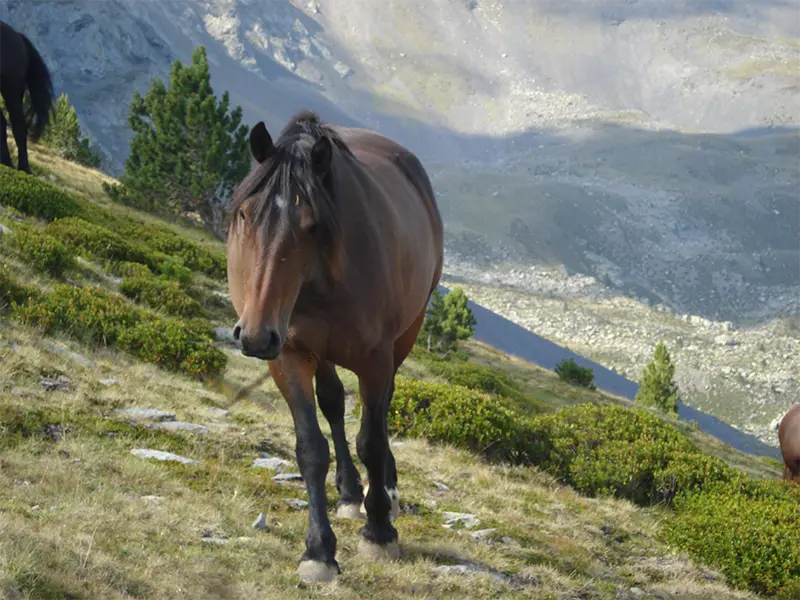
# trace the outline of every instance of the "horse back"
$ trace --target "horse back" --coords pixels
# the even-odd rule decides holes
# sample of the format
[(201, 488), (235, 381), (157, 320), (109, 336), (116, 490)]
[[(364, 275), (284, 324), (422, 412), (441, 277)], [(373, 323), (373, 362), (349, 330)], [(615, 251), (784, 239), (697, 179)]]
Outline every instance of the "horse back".
[(24, 42), (20, 34), (6, 22), (0, 20), (0, 83), (5, 79), (6, 86), (24, 79), (25, 67), (27, 60), (27, 55)]
[(361, 255), (353, 269), (372, 271), (374, 293), (387, 296), (379, 303), (395, 305), (394, 310), (399, 316), (398, 330), (408, 327), (425, 307), (430, 293), (437, 285), (443, 269), (443, 226), (432, 185), (424, 168), (415, 154), (397, 142), (371, 130), (339, 127), (337, 132), (356, 160), (342, 194), (348, 196), (351, 211), (361, 215), (351, 223), (352, 251)]

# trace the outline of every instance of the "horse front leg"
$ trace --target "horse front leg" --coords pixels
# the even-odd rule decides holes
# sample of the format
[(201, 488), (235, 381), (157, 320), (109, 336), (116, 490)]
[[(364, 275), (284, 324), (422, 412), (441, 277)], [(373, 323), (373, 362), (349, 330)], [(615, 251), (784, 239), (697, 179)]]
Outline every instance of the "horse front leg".
[(399, 557), (398, 533), (391, 523), (392, 502), (386, 488), (390, 453), (388, 439), (387, 417), (391, 393), (393, 388), (394, 372), (391, 353), (376, 354), (369, 365), (359, 376), (359, 382), (362, 407), (361, 427), (357, 439), (357, 452), (360, 459), (367, 469), (369, 485), (364, 504), (367, 520), (366, 524), (360, 531), (359, 552), (375, 558), (386, 558), (395, 559)]
[(285, 346), (278, 358), (269, 363), (270, 372), (279, 389), (287, 402), (293, 416), (296, 438), (296, 458), (307, 489), (309, 522), (306, 537), (306, 549), (299, 561), (297, 572), (304, 581), (331, 581), (341, 572), (335, 557), (337, 540), (332, 530), (327, 513), (327, 504), (325, 481), (330, 462), (329, 445), (321, 431), (317, 420), (312, 379), (317, 367), (315, 360)]
[(331, 428), (331, 434), (334, 444), (336, 460), (336, 485), (339, 496), (336, 515), (340, 518), (353, 519), (361, 517), (360, 510), (363, 494), (359, 473), (355, 466), (351, 455), (346, 437), (344, 425), (345, 394), (344, 387), (332, 363), (325, 361), (321, 361), (316, 371), (316, 395), (321, 410)]

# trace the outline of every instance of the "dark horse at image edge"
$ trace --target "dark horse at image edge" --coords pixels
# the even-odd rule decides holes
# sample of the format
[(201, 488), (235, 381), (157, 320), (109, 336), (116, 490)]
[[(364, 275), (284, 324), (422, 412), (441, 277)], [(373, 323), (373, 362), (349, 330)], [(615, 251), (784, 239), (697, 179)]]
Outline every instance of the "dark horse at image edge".
[[(443, 264), (443, 226), (432, 185), (420, 161), (412, 152), (374, 131), (325, 124), (313, 113), (304, 110), (288, 121), (275, 144), (262, 121), (250, 131), (250, 150), (258, 164), (233, 192), (228, 228), (228, 280), (232, 301), (239, 319), (232, 332), (244, 355), (268, 361), (270, 373), (292, 412), (295, 428), (297, 461), (308, 492), (308, 524), (305, 549), (296, 571), (306, 581), (332, 581), (340, 571), (336, 558), (336, 538), (328, 518), (325, 482), (330, 463), (329, 445), (317, 421), (315, 399), (330, 426), (336, 458), (337, 517), (367, 520), (359, 532), (359, 552), (373, 558), (399, 559), (398, 533), (392, 523), (399, 511), (396, 465), (389, 445), (387, 417), (397, 370), (412, 349), (425, 317), (428, 299), (440, 280)], [(335, 366), (352, 371), (358, 376), (362, 418), (356, 440), (356, 452), (367, 470), (368, 484), (364, 489), (350, 453), (344, 427), (345, 392)]]
[[(37, 142), (49, 120), (54, 103), (54, 95), (50, 73), (40, 54), (27, 37), (0, 20), (0, 91), (6, 107), (18, 152), (18, 169), (30, 174), (27, 150), (27, 138)], [(2, 110), (0, 110), (0, 164), (13, 168), (7, 138), (7, 122)], [(26, 87), (30, 94), (30, 104), (26, 112), (23, 99)]]
[(786, 481), (791, 481), (800, 484), (800, 404), (794, 404), (786, 413), (781, 420), (778, 429), (780, 447), (784, 464), (784, 472), (783, 476)]

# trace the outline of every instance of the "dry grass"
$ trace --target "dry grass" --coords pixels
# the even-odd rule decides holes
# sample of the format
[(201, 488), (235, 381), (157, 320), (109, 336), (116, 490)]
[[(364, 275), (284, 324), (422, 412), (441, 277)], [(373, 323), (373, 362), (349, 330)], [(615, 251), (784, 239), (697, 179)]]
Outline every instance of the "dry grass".
[[(662, 513), (657, 509), (641, 510), (624, 501), (584, 499), (535, 469), (491, 466), (466, 453), (416, 440), (393, 441), (405, 511), (397, 521), (404, 555), (397, 564), (375, 564), (356, 555), (358, 523), (334, 520), (343, 574), (333, 586), (300, 586), (294, 575), (295, 562), (302, 552), (307, 513), (291, 509), (283, 499), (306, 497), (302, 484), (280, 485), (271, 480), (272, 473), (249, 468), (260, 449), (293, 461), (294, 438), (290, 415), (270, 381), (257, 395), (234, 404), (226, 418), (212, 410), (228, 403), (226, 395), (108, 351), (91, 351), (64, 340), (38, 339), (33, 331), (5, 325), (0, 353), (5, 382), (0, 391), (0, 408), (30, 411), (29, 437), (19, 438), (4, 430), (0, 476), (0, 589), (17, 598), (321, 598), (572, 598), (593, 588), (604, 599), (635, 586), (651, 591), (668, 590), (674, 598), (747, 598), (728, 590), (683, 559), (675, 557), (652, 539)], [(174, 412), (179, 420), (203, 424), (222, 422), (230, 427), (199, 435), (120, 425), (114, 408), (141, 406)], [(482, 522), (475, 529), (496, 528), (484, 542), (442, 527), (444, 510), (474, 513)], [(168, 450), (201, 461), (201, 465), (185, 466), (142, 460), (129, 453), (134, 446)], [(261, 374), (263, 368), (256, 362), (234, 355), (224, 383), (232, 390)], [(467, 560), (506, 575), (509, 580), (500, 583), (491, 575), (436, 574), (434, 566)], [(70, 391), (44, 391), (39, 380), (63, 372), (73, 382)], [(65, 353), (47, 349), (53, 343), (91, 359), (95, 365), (89, 367)], [(266, 531), (254, 531), (250, 524), (262, 510), (269, 517)], [(334, 470), (328, 476), (329, 504), (335, 503)], [(203, 532), (229, 540), (221, 545), (204, 539)], [(357, 424), (350, 419), (347, 436), (354, 440)], [(444, 482), (450, 489), (441, 493), (432, 481)], [(103, 386), (98, 379), (117, 379), (117, 385)], [(356, 382), (345, 376), (346, 387), (351, 390)]]

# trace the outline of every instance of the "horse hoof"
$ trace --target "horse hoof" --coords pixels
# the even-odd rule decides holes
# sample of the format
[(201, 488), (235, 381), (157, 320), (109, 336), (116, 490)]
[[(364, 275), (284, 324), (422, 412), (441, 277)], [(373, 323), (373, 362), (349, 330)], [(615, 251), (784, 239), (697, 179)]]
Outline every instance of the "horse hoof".
[(304, 582), (330, 582), (334, 580), (338, 574), (339, 570), (335, 564), (327, 564), (323, 562), (311, 560), (305, 560), (300, 563), (297, 568), (297, 573)]
[(358, 544), (358, 552), (362, 555), (377, 560), (397, 560), (400, 556), (399, 542), (395, 541), (385, 544), (379, 544), (365, 539), (361, 537)]
[[(399, 492), (397, 488), (384, 488), (386, 491), (390, 499), (391, 505), (389, 516), (390, 522), (394, 522), (400, 513)], [(360, 507), (360, 513), (366, 518), (366, 510), (363, 500)], [(369, 489), (369, 484), (366, 484), (364, 488), (364, 498), (365, 500)]]
[(347, 519), (363, 519), (364, 515), (359, 504), (341, 504), (337, 507), (336, 514), (336, 518)]

